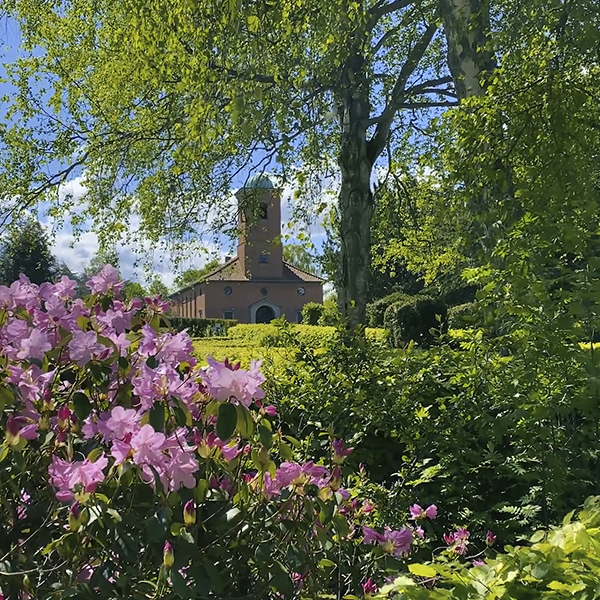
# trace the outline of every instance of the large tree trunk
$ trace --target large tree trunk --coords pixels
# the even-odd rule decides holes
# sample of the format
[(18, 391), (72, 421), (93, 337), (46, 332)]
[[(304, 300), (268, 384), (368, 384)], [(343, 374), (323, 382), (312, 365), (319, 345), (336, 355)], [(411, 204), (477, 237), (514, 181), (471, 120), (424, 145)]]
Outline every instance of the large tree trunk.
[(340, 234), (341, 241), (339, 279), (338, 284), (338, 302), (341, 313), (347, 320), (349, 327), (353, 330), (357, 325), (365, 323), (368, 279), (370, 272), (370, 227), (373, 210), (373, 200), (370, 183), (373, 163), (368, 154), (367, 147), (367, 123), (370, 113), (367, 80), (362, 68), (364, 63), (360, 57), (353, 57), (348, 61), (344, 89), (339, 105), (341, 124), (341, 146), (338, 160), (341, 173), (341, 188), (339, 198)]
[(489, 38), (490, 30), (489, 0), (439, 0), (440, 12), (443, 17), (448, 56), (448, 66), (454, 81), (455, 89), (459, 100), (474, 96), (480, 96), (485, 93), (486, 75), (492, 72), (496, 65)]

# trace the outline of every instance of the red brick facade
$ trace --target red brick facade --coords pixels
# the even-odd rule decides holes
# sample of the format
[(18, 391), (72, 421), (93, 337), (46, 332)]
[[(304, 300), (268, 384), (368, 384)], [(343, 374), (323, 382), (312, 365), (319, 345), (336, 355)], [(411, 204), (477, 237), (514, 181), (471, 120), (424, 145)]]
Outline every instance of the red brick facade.
[(257, 194), (261, 209), (258, 222), (250, 231), (246, 226), (242, 210), (239, 225), (241, 233), (238, 241), (237, 256), (208, 274), (203, 282), (186, 287), (171, 296), (174, 311), (181, 317), (212, 318), (233, 318), (242, 323), (266, 322), (284, 315), (289, 322), (297, 322), (304, 303), (323, 301), (323, 280), (283, 261), (281, 239), (281, 212), (280, 195), (268, 178), (256, 175), (237, 194), (238, 200), (242, 202), (246, 193)]

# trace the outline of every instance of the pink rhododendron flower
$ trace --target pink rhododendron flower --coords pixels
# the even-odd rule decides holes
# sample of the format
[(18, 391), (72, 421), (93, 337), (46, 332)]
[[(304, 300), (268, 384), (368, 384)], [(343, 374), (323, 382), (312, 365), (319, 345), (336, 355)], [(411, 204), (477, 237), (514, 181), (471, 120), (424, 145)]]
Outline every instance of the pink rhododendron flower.
[(233, 370), (222, 363), (216, 361), (211, 357), (207, 357), (209, 365), (206, 371), (202, 371), (201, 375), (211, 396), (217, 400), (225, 401), (233, 398), (246, 407), (250, 406), (253, 399), (261, 400), (264, 396), (264, 392), (260, 387), (265, 380), (259, 369), (261, 363), (253, 360), (249, 371), (241, 369)]
[(437, 517), (437, 506), (435, 505), (429, 505), (425, 510), (425, 516), (430, 519), (433, 520)]
[(135, 409), (126, 409), (120, 406), (117, 406), (111, 410), (110, 416), (106, 422), (107, 429), (110, 433), (110, 439), (117, 438), (122, 440), (129, 433), (134, 433), (139, 429), (138, 426), (141, 416)]
[(455, 540), (455, 535), (452, 531), (451, 533), (447, 533), (443, 534), (443, 538), (446, 544), (449, 545), (453, 544)]
[(353, 448), (347, 448), (343, 440), (337, 439), (332, 441), (333, 453), (333, 462), (337, 464), (341, 464), (345, 459), (353, 450)]
[(493, 546), (497, 540), (497, 536), (492, 533), (491, 531), (487, 531), (486, 538), (486, 545), (489, 547)]
[(371, 512), (375, 509), (375, 505), (369, 500), (365, 500), (362, 505), (361, 507), (361, 511), (366, 514), (367, 514)]
[(102, 294), (107, 293), (112, 290), (117, 293), (121, 290), (124, 284), (120, 279), (118, 270), (111, 265), (106, 264), (99, 273), (88, 280), (87, 285), (93, 294)]
[(362, 542), (366, 544), (376, 543), (380, 545), (384, 551), (398, 557), (410, 552), (413, 539), (413, 532), (407, 528), (399, 530), (392, 530), (388, 527), (384, 528), (383, 535), (368, 527), (364, 526), (362, 529), (364, 537)]
[(363, 525), (362, 531), (364, 536), (363, 541), (364, 544), (381, 543), (385, 542), (385, 537), (381, 534), (377, 532), (373, 529)]
[(473, 559), (472, 564), (474, 567), (478, 566), (482, 566), (486, 564), (484, 560), (474, 560)]
[(432, 520), (437, 517), (437, 509), (436, 505), (431, 505), (424, 509), (418, 504), (413, 504), (409, 509), (410, 514), (412, 519), (416, 520), (421, 519), (428, 518)]
[(147, 463), (154, 466), (159, 466), (165, 461), (161, 453), (164, 446), (166, 439), (163, 433), (156, 432), (151, 425), (146, 424), (132, 436), (130, 445), (134, 451), (134, 462), (139, 465), (143, 463)]
[(28, 337), (21, 340), (20, 348), (16, 358), (23, 359), (35, 359), (40, 360), (44, 358), (45, 353), (52, 348), (47, 335), (43, 332), (36, 328), (33, 328)]
[(378, 590), (378, 586), (375, 584), (371, 578), (369, 578), (369, 579), (362, 583), (362, 588), (365, 595), (375, 594)]
[(103, 481), (105, 477), (103, 470), (108, 465), (108, 459), (104, 456), (99, 457), (94, 463), (88, 459), (78, 462), (69, 462), (61, 459), (54, 455), (49, 470), (51, 482), (58, 490), (55, 496), (62, 501), (69, 501), (74, 499), (74, 493), (79, 487), (83, 491), (89, 493), (95, 491), (97, 484)]
[(76, 330), (73, 334), (73, 339), (69, 342), (68, 346), (70, 358), (80, 366), (84, 366), (100, 353), (107, 349), (106, 347), (98, 342), (97, 335), (94, 331), (84, 332), (80, 330)]

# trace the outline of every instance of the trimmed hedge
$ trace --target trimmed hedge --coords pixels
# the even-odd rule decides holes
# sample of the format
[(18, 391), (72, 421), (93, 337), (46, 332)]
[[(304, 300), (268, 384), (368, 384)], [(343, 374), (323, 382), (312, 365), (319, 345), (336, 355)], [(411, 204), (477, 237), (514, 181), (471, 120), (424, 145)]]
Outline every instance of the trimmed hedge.
[(447, 306), (441, 301), (424, 295), (407, 298), (388, 307), (385, 313), (384, 324), (389, 333), (390, 344), (394, 347), (401, 348), (413, 341), (420, 346), (429, 346), (435, 338), (431, 330), (447, 331)]
[(467, 329), (472, 327), (476, 324), (478, 307), (475, 302), (470, 302), (450, 307), (448, 310), (448, 327), (451, 329)]
[(385, 311), (393, 304), (410, 299), (412, 296), (409, 295), (403, 292), (395, 292), (366, 305), (366, 310), (367, 322), (370, 327), (384, 327)]
[(317, 326), (323, 315), (324, 309), (324, 305), (320, 303), (312, 302), (308, 302), (302, 309), (302, 324)]
[(191, 337), (200, 337), (223, 336), (228, 334), (229, 329), (237, 325), (239, 321), (226, 319), (207, 319), (178, 317), (169, 317), (168, 321), (173, 329), (180, 331), (186, 330)]
[[(231, 340), (252, 340), (259, 346), (284, 347), (289, 344), (288, 334), (283, 330), (274, 324), (239, 324), (229, 329), (228, 336)], [(321, 347), (335, 336), (336, 328), (332, 327), (291, 324), (290, 328), (292, 333), (297, 336), (299, 342), (313, 348)], [(368, 338), (375, 340), (384, 341), (387, 333), (382, 329), (367, 328), (365, 333)]]

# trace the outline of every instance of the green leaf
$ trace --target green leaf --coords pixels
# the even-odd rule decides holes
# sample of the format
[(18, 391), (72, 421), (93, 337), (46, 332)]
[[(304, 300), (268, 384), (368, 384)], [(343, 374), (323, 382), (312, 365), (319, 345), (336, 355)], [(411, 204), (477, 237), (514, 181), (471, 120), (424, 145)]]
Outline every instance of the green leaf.
[(254, 421), (251, 414), (247, 408), (241, 405), (236, 405), (237, 419), (237, 428), (241, 436), (249, 438), (253, 435), (254, 431)]
[(91, 404), (90, 400), (87, 395), (81, 392), (76, 392), (73, 396), (72, 400), (75, 413), (80, 421), (84, 421), (89, 416), (91, 409)]
[(237, 414), (236, 407), (228, 402), (225, 402), (220, 405), (218, 413), (216, 430), (219, 438), (223, 441), (228, 441), (234, 433), (237, 422)]
[(408, 567), (410, 572), (414, 575), (420, 577), (427, 578), (431, 578), (437, 576), (437, 571), (432, 567), (427, 565), (419, 564), (409, 564)]
[(156, 400), (149, 412), (149, 424), (153, 427), (155, 431), (160, 432), (164, 431), (165, 420), (166, 416), (165, 411), (165, 403), (161, 400)]
[(7, 386), (2, 385), (0, 388), (0, 412), (2, 412), (7, 405), (10, 406), (13, 402), (15, 398), (14, 392)]
[(264, 426), (259, 424), (258, 429), (260, 439), (262, 444), (265, 448), (270, 449), (272, 445), (273, 437), (271, 431)]

